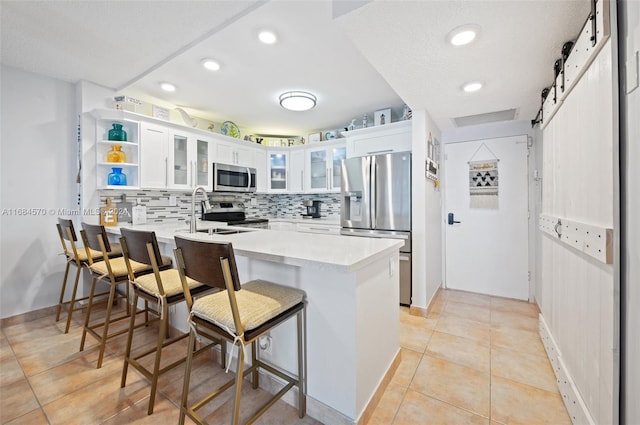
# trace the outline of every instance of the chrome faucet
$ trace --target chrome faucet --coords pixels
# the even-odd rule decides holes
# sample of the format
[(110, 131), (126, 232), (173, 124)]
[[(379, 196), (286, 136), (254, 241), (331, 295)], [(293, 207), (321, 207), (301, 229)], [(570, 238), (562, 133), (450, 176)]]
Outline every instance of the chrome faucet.
[(196, 228), (196, 221), (195, 204), (195, 200), (197, 192), (201, 191), (203, 195), (207, 198), (207, 193), (205, 188), (201, 186), (196, 186), (198, 187), (195, 187), (192, 193), (191, 212), (190, 233), (196, 233), (197, 229)]

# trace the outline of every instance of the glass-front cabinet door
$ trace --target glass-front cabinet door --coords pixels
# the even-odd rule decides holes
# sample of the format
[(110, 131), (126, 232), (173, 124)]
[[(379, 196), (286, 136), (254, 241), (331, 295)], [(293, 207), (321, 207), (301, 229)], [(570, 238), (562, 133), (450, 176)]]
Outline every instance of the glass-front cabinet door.
[(168, 173), (168, 188), (181, 189), (192, 189), (198, 186), (202, 186), (211, 191), (213, 185), (210, 158), (211, 141), (193, 134), (185, 132), (170, 131), (169, 138)]
[(288, 164), (287, 157), (288, 155), (286, 151), (277, 151), (275, 152), (269, 152), (268, 162), (269, 160), (269, 191), (274, 192), (287, 191), (287, 170)]
[(340, 192), (341, 188), (341, 177), (342, 179), (341, 161), (346, 158), (346, 146), (337, 146), (332, 149), (332, 167), (331, 192)]
[(185, 135), (173, 133), (170, 141), (171, 166), (169, 171), (170, 177), (170, 186), (178, 188), (188, 188), (191, 186), (190, 175), (190, 171), (189, 154), (188, 150), (189, 146), (188, 141), (188, 137)]
[(205, 187), (208, 191), (212, 186), (212, 180), (210, 171), (209, 156), (209, 150), (210, 146), (209, 141), (198, 139), (196, 141), (196, 157), (195, 161), (196, 177), (195, 185)]
[(343, 143), (338, 144), (334, 143), (329, 146), (306, 148), (306, 178), (305, 191), (311, 193), (334, 192), (339, 192), (341, 188), (341, 160), (346, 159), (346, 145)]
[(329, 169), (328, 160), (328, 152), (325, 148), (317, 150), (308, 150), (308, 161), (309, 183), (308, 187), (309, 191), (328, 190), (328, 173)]

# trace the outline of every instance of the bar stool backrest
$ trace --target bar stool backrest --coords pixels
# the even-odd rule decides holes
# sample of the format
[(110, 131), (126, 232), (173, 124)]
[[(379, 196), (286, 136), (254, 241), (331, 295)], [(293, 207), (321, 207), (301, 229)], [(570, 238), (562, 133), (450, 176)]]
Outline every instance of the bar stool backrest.
[(66, 239), (64, 240), (70, 241), (77, 242), (77, 238), (73, 223), (73, 221), (69, 219), (58, 218), (58, 224), (61, 238)]
[(103, 252), (103, 248), (100, 243), (100, 238), (104, 246), (104, 250), (107, 253), (111, 252), (111, 249), (105, 228), (101, 225), (93, 225), (83, 222), (82, 225), (83, 230), (86, 237), (86, 241), (83, 241), (88, 247), (99, 252)]
[(230, 270), (234, 290), (238, 292), (241, 288), (232, 246), (231, 243), (214, 243), (197, 241), (186, 239), (176, 236), (175, 238), (176, 248), (176, 260), (184, 275), (205, 285), (225, 290), (227, 289), (225, 282), (224, 272), (221, 264), (221, 260), (228, 259)]
[(78, 265), (80, 261), (75, 242), (77, 241), (77, 238), (73, 224), (72, 220), (66, 219), (58, 218), (58, 222), (56, 225), (64, 253), (67, 257), (67, 261), (75, 261)]
[(152, 264), (148, 248), (148, 244), (151, 244), (154, 258), (157, 266), (161, 266), (163, 263), (155, 232), (151, 231), (143, 231), (124, 228), (121, 228), (121, 234), (124, 239), (126, 245), (127, 253), (129, 259), (140, 263), (148, 264)]

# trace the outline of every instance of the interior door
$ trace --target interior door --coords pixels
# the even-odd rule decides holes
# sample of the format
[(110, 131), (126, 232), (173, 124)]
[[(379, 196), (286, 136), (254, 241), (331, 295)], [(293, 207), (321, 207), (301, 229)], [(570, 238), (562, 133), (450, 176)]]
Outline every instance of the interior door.
[[(445, 144), (445, 186), (446, 254), (445, 281), (448, 288), (524, 300), (529, 299), (528, 235), (527, 136), (515, 136), (511, 137)], [(489, 179), (495, 177), (484, 189), (483, 179)], [(497, 165), (497, 170), (486, 171), (492, 165)]]

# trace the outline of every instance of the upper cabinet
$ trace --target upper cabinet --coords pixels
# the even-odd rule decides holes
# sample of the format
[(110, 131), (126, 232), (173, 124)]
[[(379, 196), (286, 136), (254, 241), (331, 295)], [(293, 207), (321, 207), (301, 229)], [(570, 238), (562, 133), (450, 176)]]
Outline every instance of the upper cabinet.
[(341, 184), (341, 161), (346, 158), (346, 146), (342, 143), (333, 143), (330, 145), (314, 145), (305, 149), (305, 166), (306, 174), (304, 187), (306, 192), (316, 193), (327, 192), (339, 192)]
[[(341, 187), (341, 161), (348, 157), (380, 154), (390, 152), (411, 150), (411, 121), (405, 121), (346, 132), (347, 138), (329, 142), (282, 148), (268, 147), (152, 118), (117, 110), (97, 110), (92, 112), (96, 119), (96, 168), (98, 188), (166, 189), (190, 191), (197, 186), (203, 186), (209, 191), (213, 188), (212, 163), (217, 162), (232, 165), (256, 168), (256, 189), (257, 193), (318, 193), (339, 192)], [(112, 125), (117, 123), (126, 134), (126, 140), (109, 140), (109, 130), (119, 130)], [(111, 163), (108, 156), (115, 148), (124, 154), (125, 160)], [(114, 131), (112, 137), (123, 139), (123, 133)]]
[(243, 141), (235, 142), (229, 142), (220, 140), (216, 140), (215, 145), (215, 162), (223, 163), (225, 164), (242, 166), (253, 167), (255, 166), (254, 155), (253, 156), (254, 149), (249, 147), (242, 146), (241, 143), (248, 143)]
[(140, 128), (140, 163), (142, 164), (140, 172), (140, 187), (152, 189), (166, 189), (168, 186), (168, 128), (161, 126), (142, 122)]
[(199, 186), (203, 186), (208, 190), (212, 190), (213, 181), (211, 168), (209, 164), (210, 158), (209, 151), (211, 140), (198, 135), (183, 131), (170, 129), (168, 139), (169, 139), (168, 160), (168, 188), (181, 189), (185, 189), (189, 190)]
[(264, 193), (268, 192), (268, 183), (267, 160), (267, 151), (263, 149), (257, 149), (253, 152), (254, 166), (256, 169), (256, 193)]
[(289, 183), (288, 190), (291, 193), (295, 193), (304, 192), (309, 187), (305, 182), (305, 150), (296, 147), (289, 151), (290, 161)]
[(283, 193), (288, 191), (289, 163), (289, 151), (283, 148), (276, 150), (269, 150), (267, 155), (268, 167), (268, 192)]
[(140, 157), (139, 144), (139, 134), (140, 128), (138, 122), (125, 119), (120, 115), (115, 114), (111, 116), (106, 114), (96, 117), (96, 177), (98, 188), (139, 188)]
[(350, 131), (346, 133), (347, 141), (347, 151), (346, 153), (348, 158), (361, 156), (376, 155), (397, 152), (412, 151), (412, 143), (411, 120), (406, 120), (379, 126), (365, 128)]

